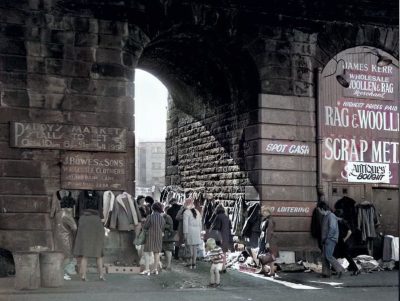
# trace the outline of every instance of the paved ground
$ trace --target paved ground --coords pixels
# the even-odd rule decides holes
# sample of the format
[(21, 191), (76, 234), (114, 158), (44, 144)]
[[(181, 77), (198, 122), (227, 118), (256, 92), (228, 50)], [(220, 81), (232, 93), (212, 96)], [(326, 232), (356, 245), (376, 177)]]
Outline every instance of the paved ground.
[(173, 300), (205, 300), (209, 301), (218, 300), (245, 300), (250, 301), (271, 299), (275, 301), (284, 300), (306, 301), (323, 299), (325, 301), (331, 300), (394, 301), (399, 301), (399, 291), (398, 284), (399, 276), (398, 271), (391, 271), (375, 272), (371, 274), (362, 274), (356, 277), (345, 275), (340, 280), (330, 279), (322, 281), (314, 273), (280, 273), (278, 279), (272, 279), (231, 270), (221, 276), (222, 286), (216, 289), (209, 289), (205, 288), (209, 280), (209, 263), (199, 262), (197, 270), (190, 270), (176, 263), (173, 267), (173, 271), (149, 276), (113, 274), (107, 274), (107, 282), (102, 282), (98, 280), (95, 274), (89, 274), (90, 282), (82, 282), (78, 276), (73, 276), (72, 281), (66, 281), (64, 286), (60, 288), (42, 288), (32, 291), (14, 291), (13, 286), (13, 278), (0, 278), (0, 301), (61, 301), (68, 300), (81, 301), (92, 300), (117, 301), (131, 300), (150, 301), (160, 300), (164, 301)]

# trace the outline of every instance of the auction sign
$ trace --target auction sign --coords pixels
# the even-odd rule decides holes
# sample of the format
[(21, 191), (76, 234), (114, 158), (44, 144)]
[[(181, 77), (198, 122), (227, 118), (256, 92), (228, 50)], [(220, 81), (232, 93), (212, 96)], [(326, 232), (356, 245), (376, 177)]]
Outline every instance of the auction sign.
[[(399, 112), (398, 108), (399, 88), (399, 78), (398, 61), (386, 53), (378, 49), (363, 47), (356, 47), (340, 53), (327, 64), (321, 76), (321, 85), (319, 99), (320, 104), (321, 128), (323, 140), (322, 152), (323, 170), (323, 180), (328, 181), (358, 183), (381, 183), (398, 185), (399, 141)], [(377, 65), (378, 54), (392, 58), (392, 64), (381, 67)], [(348, 88), (341, 86), (335, 77), (340, 74), (344, 75), (348, 83)]]

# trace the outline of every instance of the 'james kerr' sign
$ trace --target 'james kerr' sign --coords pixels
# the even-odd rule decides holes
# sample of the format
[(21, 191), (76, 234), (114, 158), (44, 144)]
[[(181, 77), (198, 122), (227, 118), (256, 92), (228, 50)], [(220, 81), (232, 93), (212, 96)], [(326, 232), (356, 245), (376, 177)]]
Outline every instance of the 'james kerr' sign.
[(28, 148), (60, 149), (67, 150), (94, 151), (121, 152), (126, 152), (126, 129), (122, 128), (97, 127), (93, 126), (77, 125), (52, 124), (37, 123), (11, 122), (10, 126), (11, 130), (11, 137), (10, 141), (11, 147)]
[(67, 189), (81, 189), (104, 190), (124, 190), (126, 185), (125, 181), (126, 175), (126, 157), (124, 154), (108, 153), (73, 152), (72, 152), (67, 152), (61, 155), (61, 161), (62, 165), (61, 170), (61, 187)]
[[(377, 56), (370, 53), (360, 46), (345, 51), (337, 55), (337, 60), (331, 60), (322, 73), (322, 87), (320, 95), (320, 113), (322, 117), (322, 129), (323, 143), (322, 148), (323, 180), (328, 181), (363, 183), (381, 183), (398, 185), (399, 145), (400, 120), (398, 107), (399, 91), (398, 79), (399, 71), (395, 65), (380, 67), (376, 65)], [(349, 75), (350, 84), (349, 88), (342, 87), (337, 81), (335, 76), (330, 76), (336, 68), (337, 61), (340, 61), (340, 71), (345, 70), (346, 75)], [(381, 50), (383, 56), (390, 56)]]

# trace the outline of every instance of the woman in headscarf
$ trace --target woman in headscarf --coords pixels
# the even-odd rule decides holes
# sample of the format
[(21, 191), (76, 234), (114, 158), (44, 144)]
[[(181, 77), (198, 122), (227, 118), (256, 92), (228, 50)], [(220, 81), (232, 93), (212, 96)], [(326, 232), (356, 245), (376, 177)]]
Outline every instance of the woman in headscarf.
[[(272, 211), (271, 207), (266, 206), (262, 206), (261, 211), (263, 218), (261, 225), (261, 233), (259, 241), (259, 254), (268, 251), (275, 256), (275, 258), (279, 257), (279, 252), (274, 235), (275, 222), (271, 215)], [(269, 265), (270, 270), (268, 274), (265, 274), (266, 277), (275, 277), (274, 260)], [(261, 271), (265, 271), (263, 266)]]
[[(160, 264), (160, 253), (162, 250), (163, 238), (163, 234), (165, 227), (165, 219), (161, 214), (163, 211), (163, 207), (161, 203), (157, 202), (152, 205), (152, 213), (147, 217), (145, 222), (143, 226), (143, 230), (147, 232), (146, 237), (144, 249), (145, 263), (145, 270), (139, 274), (146, 275), (151, 275), (149, 273), (158, 274), (158, 268)], [(153, 271), (150, 271), (149, 267), (151, 252), (155, 253), (154, 254), (155, 267)]]
[(188, 264), (189, 268), (194, 269), (196, 268), (196, 263), (198, 246), (202, 243), (201, 236), (201, 230), (202, 226), (201, 219), (201, 215), (199, 211), (195, 208), (194, 204), (194, 200), (190, 198), (186, 199), (184, 204), (185, 210), (183, 214), (183, 225), (184, 243), (190, 247), (191, 255), (190, 259), (188, 260)]

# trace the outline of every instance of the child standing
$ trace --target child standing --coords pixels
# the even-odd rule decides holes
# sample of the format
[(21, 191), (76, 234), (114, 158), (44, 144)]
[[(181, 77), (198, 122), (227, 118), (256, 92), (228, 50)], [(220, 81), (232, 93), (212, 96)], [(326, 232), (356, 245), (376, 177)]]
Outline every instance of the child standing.
[(223, 252), (221, 248), (216, 245), (215, 239), (211, 238), (209, 238), (206, 243), (206, 249), (210, 251), (210, 256), (212, 263), (211, 269), (210, 270), (210, 274), (211, 278), (210, 283), (207, 287), (213, 288), (217, 288), (220, 284), (220, 271), (222, 270), (223, 264)]

